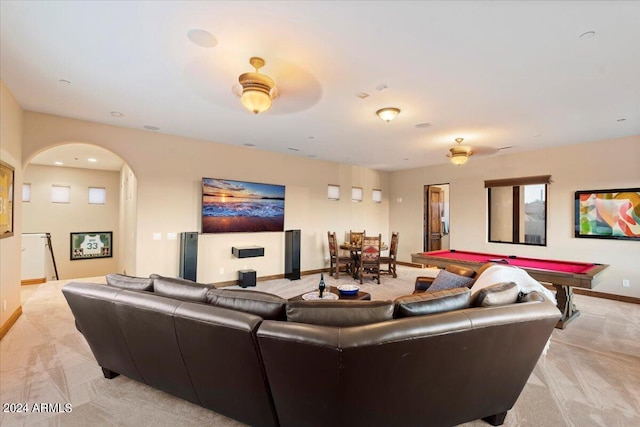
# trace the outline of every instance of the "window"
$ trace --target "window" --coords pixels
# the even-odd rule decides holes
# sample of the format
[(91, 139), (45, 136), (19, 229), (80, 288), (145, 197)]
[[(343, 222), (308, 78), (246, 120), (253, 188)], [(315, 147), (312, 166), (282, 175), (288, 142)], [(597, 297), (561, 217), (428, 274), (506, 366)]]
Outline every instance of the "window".
[(51, 192), (51, 203), (70, 203), (70, 186), (52, 185)]
[(25, 202), (30, 202), (31, 192), (31, 184), (29, 183), (23, 183), (22, 192), (22, 201)]
[(100, 204), (104, 205), (106, 202), (106, 188), (89, 187), (88, 192), (88, 204)]
[(352, 187), (352, 201), (355, 202), (362, 202), (363, 198), (363, 189), (360, 187)]
[(329, 200), (339, 200), (340, 198), (340, 187), (337, 185), (333, 185), (329, 184), (327, 192), (328, 191), (327, 195)]
[(550, 176), (536, 176), (519, 178), (485, 181), (485, 186), (488, 190), (488, 216), (489, 222), (488, 226), (489, 240), (491, 242), (546, 246), (547, 193)]

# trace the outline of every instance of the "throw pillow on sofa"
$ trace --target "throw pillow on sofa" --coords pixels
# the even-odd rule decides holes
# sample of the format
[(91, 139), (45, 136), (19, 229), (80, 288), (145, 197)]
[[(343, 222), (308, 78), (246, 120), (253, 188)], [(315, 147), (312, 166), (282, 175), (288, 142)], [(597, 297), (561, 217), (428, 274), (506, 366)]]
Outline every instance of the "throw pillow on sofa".
[(428, 291), (433, 291), (449, 289), (463, 287), (469, 287), (473, 284), (474, 280), (473, 278), (459, 275), (445, 270), (441, 270), (436, 277), (431, 285), (428, 289)]
[(429, 290), (423, 293), (398, 297), (394, 301), (395, 310), (394, 314), (394, 318), (399, 318), (428, 315), (467, 308), (470, 306), (471, 298), (471, 292), (469, 288), (465, 287), (456, 288), (437, 291), (433, 291)]
[(519, 293), (518, 286), (513, 282), (502, 282), (504, 283), (499, 283), (483, 288), (476, 293), (475, 294), (473, 305), (476, 307), (486, 307), (512, 304), (518, 301)]
[(327, 326), (345, 327), (365, 325), (392, 319), (394, 306), (391, 301), (339, 301), (293, 301), (288, 303), (286, 309), (287, 321), (294, 322)]
[(124, 275), (122, 274), (113, 273), (106, 275), (106, 282), (108, 285), (124, 289), (144, 291), (153, 291), (153, 278), (142, 278)]
[(154, 275), (154, 293), (160, 295), (166, 296), (183, 300), (197, 302), (207, 302), (207, 294), (211, 287), (201, 284), (181, 279), (165, 278), (160, 276)]

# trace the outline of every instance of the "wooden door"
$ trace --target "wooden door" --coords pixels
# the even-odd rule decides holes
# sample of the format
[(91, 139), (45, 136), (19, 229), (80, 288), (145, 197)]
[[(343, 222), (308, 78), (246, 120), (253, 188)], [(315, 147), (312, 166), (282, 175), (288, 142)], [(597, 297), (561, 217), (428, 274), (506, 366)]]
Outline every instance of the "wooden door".
[(427, 251), (441, 250), (442, 226), (442, 219), (444, 204), (444, 194), (442, 189), (438, 187), (430, 186), (429, 185), (427, 198), (428, 202), (427, 212), (428, 240)]

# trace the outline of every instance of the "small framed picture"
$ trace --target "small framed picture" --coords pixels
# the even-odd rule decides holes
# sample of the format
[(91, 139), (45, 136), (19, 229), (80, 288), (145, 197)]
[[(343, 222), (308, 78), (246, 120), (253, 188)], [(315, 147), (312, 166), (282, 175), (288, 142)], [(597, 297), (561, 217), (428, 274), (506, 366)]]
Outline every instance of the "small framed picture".
[(113, 257), (112, 244), (112, 232), (72, 232), (70, 235), (70, 260), (77, 260)]

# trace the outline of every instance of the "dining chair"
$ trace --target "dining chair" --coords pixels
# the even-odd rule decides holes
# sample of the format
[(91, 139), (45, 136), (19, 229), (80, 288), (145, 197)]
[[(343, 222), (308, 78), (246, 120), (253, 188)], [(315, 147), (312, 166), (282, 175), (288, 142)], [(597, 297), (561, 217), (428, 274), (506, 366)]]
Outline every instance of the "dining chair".
[(389, 248), (389, 256), (382, 256), (380, 260), (381, 266), (387, 266), (387, 268), (381, 268), (381, 273), (388, 274), (392, 274), (393, 278), (397, 278), (396, 263), (399, 234), (398, 232), (392, 232), (391, 242)]
[(330, 269), (329, 274), (333, 276), (338, 280), (340, 276), (340, 271), (342, 267), (346, 273), (351, 272), (352, 264), (352, 260), (351, 256), (341, 256), (339, 252), (339, 248), (338, 243), (335, 232), (328, 232), (328, 239), (330, 258)]
[(366, 233), (363, 237), (358, 270), (358, 274), (361, 285), (363, 282), (363, 277), (370, 277), (375, 280), (380, 284), (380, 257), (381, 235), (375, 236), (367, 236)]
[(353, 246), (357, 248), (358, 248), (362, 245), (362, 241), (364, 234), (365, 236), (366, 231), (359, 232), (355, 232), (351, 230), (350, 231), (350, 238), (349, 243)]

